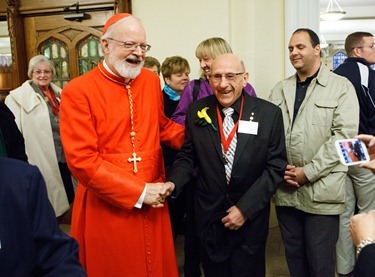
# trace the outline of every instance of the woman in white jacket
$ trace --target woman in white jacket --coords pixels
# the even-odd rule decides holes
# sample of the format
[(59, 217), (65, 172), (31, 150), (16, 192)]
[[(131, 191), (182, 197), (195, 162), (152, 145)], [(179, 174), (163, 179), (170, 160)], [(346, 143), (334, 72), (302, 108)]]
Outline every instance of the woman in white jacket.
[(51, 82), (56, 72), (53, 62), (41, 54), (32, 58), (29, 62), (28, 75), (30, 79), (14, 90), (6, 97), (5, 102), (13, 113), (18, 127), (24, 138), (26, 151), (29, 163), (36, 165), (40, 170), (45, 180), (47, 186), (48, 196), (57, 217), (62, 215), (69, 210), (69, 203), (73, 203), (74, 191), (71, 176), (66, 163), (61, 141), (59, 127), (59, 119), (60, 97), (61, 89)]

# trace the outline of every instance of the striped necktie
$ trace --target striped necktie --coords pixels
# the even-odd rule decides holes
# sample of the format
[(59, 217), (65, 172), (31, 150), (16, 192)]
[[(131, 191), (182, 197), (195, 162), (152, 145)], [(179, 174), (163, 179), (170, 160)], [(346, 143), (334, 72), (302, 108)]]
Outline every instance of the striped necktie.
[[(235, 152), (237, 141), (237, 134), (235, 133), (233, 138), (229, 146), (227, 153), (224, 153), (224, 156), (226, 160), (225, 169), (226, 177), (228, 185), (229, 184), (231, 176), (231, 174), (233, 163)], [(227, 139), (234, 126), (234, 122), (232, 116), (234, 109), (230, 107), (229, 108), (225, 108), (224, 107), (223, 112), (225, 115), (223, 123), (223, 129), (226, 140)], [(223, 151), (224, 152), (224, 148)]]

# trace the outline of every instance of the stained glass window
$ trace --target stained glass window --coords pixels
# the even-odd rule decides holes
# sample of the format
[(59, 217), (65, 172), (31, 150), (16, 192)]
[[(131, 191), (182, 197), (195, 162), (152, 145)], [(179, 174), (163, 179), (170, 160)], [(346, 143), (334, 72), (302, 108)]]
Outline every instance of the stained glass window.
[(347, 57), (347, 55), (343, 52), (340, 51), (333, 55), (333, 70), (335, 70)]
[(54, 38), (50, 38), (40, 45), (39, 49), (40, 49), (39, 53), (45, 56), (49, 59), (53, 61), (56, 70), (56, 74), (53, 79), (53, 82), (60, 87), (63, 88), (67, 83), (70, 79), (69, 70), (69, 59), (67, 47), (63, 42)]
[(78, 45), (78, 59), (79, 75), (81, 75), (89, 71), (98, 65), (98, 64), (104, 57), (102, 50), (101, 45), (99, 38), (92, 35), (90, 35), (81, 41)]

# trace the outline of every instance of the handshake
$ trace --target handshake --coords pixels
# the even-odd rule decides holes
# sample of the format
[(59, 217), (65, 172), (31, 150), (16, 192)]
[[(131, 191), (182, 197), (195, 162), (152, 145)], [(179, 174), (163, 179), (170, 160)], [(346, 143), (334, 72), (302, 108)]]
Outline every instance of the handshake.
[(160, 208), (164, 206), (164, 202), (167, 197), (172, 193), (175, 187), (174, 183), (170, 182), (167, 182), (163, 183), (147, 183), (147, 187), (146, 192), (143, 203), (144, 203), (153, 207), (154, 208)]

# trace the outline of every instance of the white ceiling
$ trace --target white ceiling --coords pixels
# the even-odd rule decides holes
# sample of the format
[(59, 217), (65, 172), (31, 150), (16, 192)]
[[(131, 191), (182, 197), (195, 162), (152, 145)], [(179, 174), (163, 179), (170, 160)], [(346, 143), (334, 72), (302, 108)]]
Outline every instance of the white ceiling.
[[(336, 0), (342, 9), (346, 14), (344, 18), (338, 21), (333, 22), (323, 21), (320, 22), (320, 31), (323, 35), (327, 42), (343, 42), (348, 34), (357, 31), (366, 31), (375, 34), (375, 0)], [(320, 0), (320, 9), (322, 13), (326, 10), (329, 0)]]

